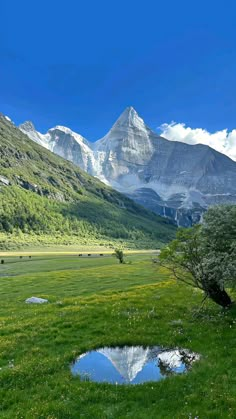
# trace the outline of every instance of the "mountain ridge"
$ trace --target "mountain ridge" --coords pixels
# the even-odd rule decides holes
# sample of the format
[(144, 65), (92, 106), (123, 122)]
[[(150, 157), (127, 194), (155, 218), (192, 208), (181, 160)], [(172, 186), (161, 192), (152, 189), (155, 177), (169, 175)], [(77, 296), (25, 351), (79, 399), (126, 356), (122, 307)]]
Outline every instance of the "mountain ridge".
[(174, 235), (175, 228), (169, 223), (163, 223), (162, 219), (149, 211), (136, 204), (120, 193), (105, 185), (97, 179), (92, 177), (70, 162), (52, 153), (30, 139), (5, 118), (0, 116), (0, 232), (19, 235), (19, 231), (25, 234), (32, 232), (37, 236), (48, 235), (70, 236), (70, 240), (97, 242), (117, 242), (139, 247), (152, 247), (165, 242)]
[[(86, 140), (86, 146), (81, 143), (75, 146), (75, 133), (70, 130), (70, 137), (63, 141), (64, 134), (57, 133), (59, 140), (50, 150), (82, 167), (87, 172), (140, 203), (160, 215), (174, 219), (177, 224), (187, 226), (199, 221), (207, 207), (219, 203), (236, 202), (236, 163), (227, 156), (206, 145), (200, 144), (192, 145), (176, 141), (170, 141), (160, 136), (149, 128), (133, 107), (127, 107), (119, 117), (105, 136), (93, 143)], [(159, 198), (153, 201), (153, 190)], [(46, 137), (49, 132), (55, 132), (55, 128), (47, 132)]]

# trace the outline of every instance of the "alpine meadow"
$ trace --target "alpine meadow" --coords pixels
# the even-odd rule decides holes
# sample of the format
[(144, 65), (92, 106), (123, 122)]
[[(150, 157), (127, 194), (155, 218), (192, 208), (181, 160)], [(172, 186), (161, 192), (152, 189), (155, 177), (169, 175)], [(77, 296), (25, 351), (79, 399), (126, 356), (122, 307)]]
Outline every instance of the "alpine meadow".
[[(203, 224), (186, 229), (179, 229), (175, 240), (176, 227), (170, 218), (162, 218), (87, 174), (78, 167), (45, 149), (31, 140), (2, 115), (0, 121), (1, 176), (1, 215), (0, 219), (1, 233), (1, 310), (0, 412), (2, 418), (113, 418), (133, 417), (138, 418), (235, 417), (235, 340), (236, 310), (233, 302), (235, 277), (236, 215), (234, 205), (216, 206), (205, 214)], [(99, 354), (97, 364), (73, 375), (73, 368), (92, 352)], [(187, 369), (181, 373), (183, 366)]]

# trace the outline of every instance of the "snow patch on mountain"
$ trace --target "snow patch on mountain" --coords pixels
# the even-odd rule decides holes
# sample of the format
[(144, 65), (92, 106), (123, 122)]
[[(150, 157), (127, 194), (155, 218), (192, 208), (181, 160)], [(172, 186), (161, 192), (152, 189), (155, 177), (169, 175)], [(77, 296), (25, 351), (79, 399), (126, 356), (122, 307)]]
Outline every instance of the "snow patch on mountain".
[(84, 143), (82, 144), (87, 144), (87, 140), (82, 136), (73, 131), (69, 128), (59, 125), (58, 125), (53, 128), (49, 129), (48, 133), (52, 132), (56, 130), (58, 130), (65, 133), (66, 134), (71, 135), (79, 144)]

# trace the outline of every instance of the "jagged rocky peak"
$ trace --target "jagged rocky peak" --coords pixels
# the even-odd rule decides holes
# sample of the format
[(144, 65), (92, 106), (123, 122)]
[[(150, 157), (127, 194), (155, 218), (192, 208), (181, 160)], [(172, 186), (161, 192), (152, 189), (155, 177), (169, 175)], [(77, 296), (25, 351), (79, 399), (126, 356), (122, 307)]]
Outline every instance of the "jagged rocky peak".
[(64, 158), (73, 162), (78, 165), (83, 169), (89, 171), (90, 163), (93, 156), (89, 156), (93, 153), (90, 148), (90, 143), (82, 136), (71, 130), (71, 129), (61, 125), (58, 125), (48, 130), (47, 134), (43, 134), (37, 131), (36, 130), (32, 122), (28, 121), (20, 125), (19, 129), (24, 133), (32, 140), (43, 146), (49, 150), (59, 155)]
[(42, 134), (36, 130), (34, 125), (31, 121), (27, 121), (19, 125), (19, 129), (25, 134), (32, 140), (48, 149), (50, 149), (50, 145), (48, 139), (48, 135), (46, 134)]
[(124, 147), (126, 151), (130, 149), (134, 150), (135, 149), (139, 150), (144, 153), (150, 155), (152, 147), (149, 138), (151, 131), (145, 124), (142, 118), (141, 118), (133, 107), (127, 107), (119, 117), (105, 136), (96, 142), (94, 146), (96, 150), (112, 151), (122, 148), (120, 147)]
[(149, 136), (151, 132), (150, 128), (146, 125), (144, 121), (133, 107), (127, 107), (119, 117), (113, 125), (112, 127), (108, 133), (104, 138), (115, 133), (116, 133), (116, 137), (119, 134), (123, 134), (122, 136), (126, 136), (125, 134), (129, 134), (137, 136), (142, 136), (144, 140), (146, 138)]
[(34, 124), (30, 121), (25, 121), (25, 122), (19, 125), (19, 129), (26, 132), (36, 131)]
[(114, 127), (115, 126), (136, 127), (140, 129), (141, 129), (145, 128), (145, 124), (143, 120), (138, 114), (135, 109), (131, 106), (132, 107), (127, 107), (120, 116), (113, 126)]

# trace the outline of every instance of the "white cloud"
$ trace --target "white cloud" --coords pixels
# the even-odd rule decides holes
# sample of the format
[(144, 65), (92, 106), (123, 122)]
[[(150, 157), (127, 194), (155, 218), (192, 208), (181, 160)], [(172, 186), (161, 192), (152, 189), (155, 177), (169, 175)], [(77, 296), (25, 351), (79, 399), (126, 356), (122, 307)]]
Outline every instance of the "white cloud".
[(183, 123), (172, 122), (169, 124), (165, 123), (160, 126), (161, 131), (161, 135), (169, 140), (174, 141), (178, 141), (189, 144), (199, 144), (199, 143), (207, 145), (224, 154), (228, 156), (232, 159), (236, 161), (236, 129), (229, 131), (226, 129), (212, 133), (208, 132), (208, 131), (201, 128), (191, 129), (193, 128), (188, 127)]

